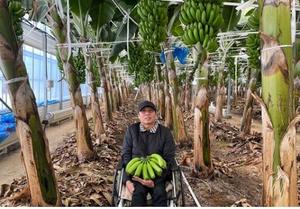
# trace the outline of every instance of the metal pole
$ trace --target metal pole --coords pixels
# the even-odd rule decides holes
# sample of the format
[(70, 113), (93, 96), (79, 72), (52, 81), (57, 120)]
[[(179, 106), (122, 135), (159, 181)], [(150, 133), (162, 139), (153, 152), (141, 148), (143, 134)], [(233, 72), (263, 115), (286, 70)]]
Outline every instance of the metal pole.
[(231, 95), (231, 81), (230, 74), (227, 76), (229, 76), (228, 80), (227, 95), (227, 107), (226, 114), (229, 115), (230, 113), (230, 108), (231, 110), (230, 104), (231, 100), (230, 102), (231, 99), (230, 97)]
[(234, 100), (236, 103), (238, 92), (238, 87), (237, 89), (238, 84), (237, 71), (237, 61), (238, 57), (235, 57), (235, 77), (234, 92)]
[(45, 75), (44, 92), (44, 111), (43, 118), (45, 121), (47, 112), (48, 104), (47, 100), (48, 98), (48, 84), (47, 86), (48, 78), (48, 71), (47, 73), (48, 68), (47, 63), (48, 65), (47, 54), (47, 39), (46, 26), (45, 24), (44, 39), (44, 55), (45, 71)]

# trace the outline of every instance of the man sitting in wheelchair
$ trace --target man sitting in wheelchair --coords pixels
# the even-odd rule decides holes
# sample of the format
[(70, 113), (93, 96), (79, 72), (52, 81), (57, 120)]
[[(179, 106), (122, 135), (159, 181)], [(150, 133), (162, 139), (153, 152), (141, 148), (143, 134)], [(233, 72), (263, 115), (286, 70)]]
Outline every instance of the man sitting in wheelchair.
[(139, 104), (138, 108), (139, 112), (138, 115), (140, 122), (131, 125), (127, 130), (124, 139), (122, 153), (122, 162), (124, 169), (126, 166), (126, 172), (123, 173), (123, 184), (125, 184), (127, 189), (132, 195), (131, 206), (147, 206), (147, 196), (149, 192), (151, 194), (153, 206), (167, 206), (167, 194), (165, 188), (166, 182), (171, 175), (171, 168), (176, 164), (175, 159), (175, 145), (172, 134), (168, 128), (158, 123), (155, 105), (149, 101), (144, 101)]

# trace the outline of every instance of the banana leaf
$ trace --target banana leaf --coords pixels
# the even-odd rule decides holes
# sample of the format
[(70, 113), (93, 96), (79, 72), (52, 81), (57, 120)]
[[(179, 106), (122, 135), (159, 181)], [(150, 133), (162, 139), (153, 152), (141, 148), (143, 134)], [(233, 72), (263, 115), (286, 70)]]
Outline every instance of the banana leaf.
[[(241, 16), (241, 11), (237, 11), (235, 6), (228, 6), (224, 5), (223, 9), (223, 13), (224, 23), (222, 28), (221, 26), (221, 30), (224, 32), (233, 30), (235, 28), (239, 21)], [(239, 3), (242, 1), (240, 0), (234, 0), (230, 2), (235, 2)]]

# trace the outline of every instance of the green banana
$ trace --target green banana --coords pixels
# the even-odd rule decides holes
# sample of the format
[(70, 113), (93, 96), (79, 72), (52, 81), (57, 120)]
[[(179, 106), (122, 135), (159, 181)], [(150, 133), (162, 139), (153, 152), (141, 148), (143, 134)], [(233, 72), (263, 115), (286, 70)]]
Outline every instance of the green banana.
[(199, 9), (200, 7), (201, 12), (204, 11), (205, 7), (204, 9), (204, 6), (202, 2), (197, 3), (199, 4)]
[(186, 10), (182, 10), (181, 13), (183, 20), (187, 23), (189, 23), (190, 22), (188, 17), (187, 16), (186, 12), (184, 11)]
[(155, 178), (155, 174), (152, 167), (149, 163), (150, 162), (146, 162), (148, 173), (150, 178), (153, 179)]
[(196, 40), (193, 34), (193, 31), (191, 27), (188, 31), (188, 36), (192, 43), (193, 44), (197, 43), (196, 42)]
[(132, 159), (131, 159), (126, 166), (126, 170), (128, 166), (128, 169), (130, 167), (136, 162), (142, 159), (138, 158), (140, 157), (136, 157)]
[(209, 25), (205, 25), (204, 31), (206, 35), (207, 34), (209, 33)]
[(143, 172), (143, 179), (148, 180), (150, 179), (148, 172), (147, 163), (148, 162), (144, 162), (143, 165), (142, 174)]
[(197, 22), (200, 22), (201, 20), (201, 10), (198, 8), (196, 11), (196, 18)]
[(203, 44), (205, 36), (204, 32), (205, 31), (201, 28), (199, 32), (200, 42)]
[(134, 176), (136, 176), (140, 177), (142, 172), (143, 167), (143, 163), (140, 163), (135, 171)]
[(139, 165), (139, 163), (140, 165), (142, 161), (140, 160), (136, 162), (129, 167), (127, 169), (127, 165), (126, 168), (126, 173), (130, 175), (133, 175), (135, 171)]
[(180, 22), (186, 25), (187, 24), (189, 23), (184, 20), (186, 19), (183, 19), (182, 14), (182, 12), (179, 16), (179, 18)]
[(198, 6), (196, 2), (194, 0), (193, 2), (192, 0), (191, 5), (193, 8), (197, 8)]
[(193, 7), (190, 7), (189, 9), (192, 19), (192, 21), (196, 20), (196, 12)]
[(200, 39), (197, 26), (195, 27), (193, 27), (193, 34), (196, 40), (197, 43), (198, 41), (199, 43)]
[(209, 26), (209, 32), (208, 33), (210, 37), (213, 37), (214, 36), (214, 32), (213, 27)]
[(209, 37), (206, 33), (203, 43), (203, 46), (205, 49), (209, 40)]
[(154, 158), (158, 161), (158, 165), (162, 168), (165, 168), (166, 164), (165, 160), (158, 154), (155, 153), (150, 156)]
[(204, 26), (206, 23), (206, 13), (204, 9), (202, 13), (201, 16), (202, 14), (201, 18), (201, 22)]
[(206, 14), (209, 15), (211, 11), (211, 7), (212, 7), (211, 3), (207, 3), (206, 6)]
[(157, 163), (156, 163), (154, 158), (150, 158), (150, 160), (148, 162), (151, 166), (155, 172), (157, 174), (155, 175), (161, 176), (162, 170), (163, 169), (159, 167)]
[(191, 22), (193, 21), (193, 18), (190, 12), (189, 8), (185, 9), (186, 14), (190, 23)]
[(212, 25), (215, 15), (215, 13), (213, 9), (209, 14), (208, 23), (210, 25)]

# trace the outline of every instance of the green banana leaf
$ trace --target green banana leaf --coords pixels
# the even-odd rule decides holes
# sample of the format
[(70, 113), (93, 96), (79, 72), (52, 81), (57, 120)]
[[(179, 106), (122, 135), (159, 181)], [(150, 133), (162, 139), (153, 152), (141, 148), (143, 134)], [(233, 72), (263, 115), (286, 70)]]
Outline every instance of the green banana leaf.
[(88, 24), (89, 11), (91, 7), (92, 3), (93, 0), (70, 0), (70, 9), (72, 13), (73, 17), (73, 21), (76, 26), (77, 31), (84, 37), (86, 37), (86, 28)]
[[(221, 29), (223, 32), (230, 31), (234, 29), (238, 23), (240, 19), (241, 15), (241, 11), (237, 11), (235, 6), (226, 6), (224, 5), (223, 9), (223, 13), (224, 23)], [(230, 2), (234, 2), (239, 3), (242, 1), (240, 0), (233, 0)]]
[(91, 8), (89, 11), (89, 14), (91, 18), (91, 22), (90, 23), (93, 29), (96, 33), (96, 39), (99, 40), (100, 36), (100, 32), (101, 27), (111, 21), (115, 13), (115, 5), (109, 0), (100, 0), (102, 1), (97, 0), (93, 0)]
[[(119, 25), (116, 35), (115, 41), (126, 41), (127, 39), (127, 23), (120, 22)], [(125, 43), (114, 44), (110, 55), (110, 61), (113, 62), (116, 60), (119, 54), (122, 50), (127, 48), (127, 43), (123, 42)], [(138, 27), (138, 26), (130, 20), (129, 23), (129, 38), (130, 40), (137, 31)]]
[(33, 1), (31, 0), (22, 0), (22, 6), (27, 10), (31, 10), (32, 9), (32, 5)]
[(24, 1), (22, 2), (25, 7), (27, 10), (29, 14), (29, 19), (37, 22), (41, 22), (45, 23), (46, 19), (45, 20), (45, 16), (49, 8), (48, 5), (48, 1), (46, 0), (30, 0), (28, 1)]

